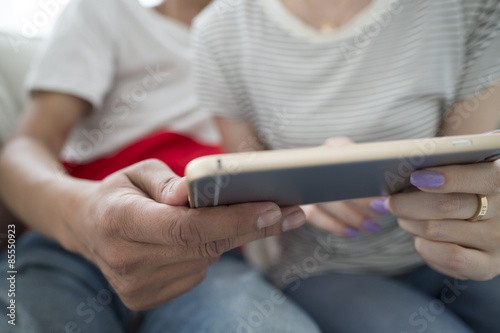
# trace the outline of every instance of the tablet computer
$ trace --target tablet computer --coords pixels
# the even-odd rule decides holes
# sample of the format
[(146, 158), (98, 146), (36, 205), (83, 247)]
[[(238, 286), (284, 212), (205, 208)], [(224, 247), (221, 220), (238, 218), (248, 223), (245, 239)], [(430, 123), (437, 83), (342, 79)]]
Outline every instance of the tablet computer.
[(500, 158), (500, 134), (474, 135), (358, 144), (340, 147), (329, 147), (325, 146), (309, 148), (237, 153), (207, 156), (195, 159), (188, 164), (185, 173), (188, 181), (190, 206), (196, 208), (252, 202), (271, 201), (281, 206), (285, 206), (381, 196), (396, 193), (410, 186), (410, 177), (412, 172), (418, 169), (445, 165), (479, 163), (494, 160)]

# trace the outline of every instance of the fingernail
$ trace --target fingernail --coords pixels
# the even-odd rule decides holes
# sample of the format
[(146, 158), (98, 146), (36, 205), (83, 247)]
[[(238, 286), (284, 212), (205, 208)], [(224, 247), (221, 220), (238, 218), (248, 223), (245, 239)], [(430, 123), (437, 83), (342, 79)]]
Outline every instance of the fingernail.
[(264, 228), (269, 227), (277, 223), (281, 220), (282, 214), (280, 209), (277, 207), (265, 212), (258, 217), (257, 222), (257, 227), (259, 230)]
[(386, 209), (390, 214), (389, 201), (391, 199), (387, 198), (386, 198), (383, 203), (384, 209)]
[(433, 189), (441, 187), (444, 183), (444, 177), (441, 173), (433, 171), (427, 171), (417, 171), (412, 173), (411, 178), (411, 183), (417, 187)]
[(358, 237), (360, 235), (360, 231), (357, 229), (353, 227), (346, 227), (344, 232), (345, 236), (352, 238)]
[(382, 228), (378, 221), (377, 221), (370, 219), (365, 219), (363, 222), (363, 226), (364, 228), (372, 233), (378, 233), (380, 232)]
[(386, 200), (384, 199), (373, 199), (375, 200), (371, 201), (369, 205), (372, 210), (382, 215), (386, 215), (390, 213), (389, 209), (388, 208), (385, 203)]
[(283, 232), (289, 231), (290, 230), (295, 229), (301, 226), (305, 223), (306, 219), (306, 218), (302, 210), (298, 210), (286, 216), (283, 222), (282, 228)]

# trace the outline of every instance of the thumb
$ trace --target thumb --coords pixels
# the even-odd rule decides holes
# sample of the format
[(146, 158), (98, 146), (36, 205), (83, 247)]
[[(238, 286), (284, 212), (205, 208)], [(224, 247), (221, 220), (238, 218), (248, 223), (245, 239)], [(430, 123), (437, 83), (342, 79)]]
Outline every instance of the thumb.
[(188, 204), (188, 190), (187, 181), (185, 177), (181, 178), (177, 177), (171, 179), (168, 185), (165, 189), (166, 193), (164, 197), (165, 199), (165, 203), (169, 205), (176, 206), (184, 206)]
[(185, 177), (181, 178), (172, 171), (166, 164), (159, 160), (151, 159), (136, 164), (124, 169), (124, 172), (132, 184), (156, 202), (174, 206), (184, 206), (188, 204), (188, 189)]

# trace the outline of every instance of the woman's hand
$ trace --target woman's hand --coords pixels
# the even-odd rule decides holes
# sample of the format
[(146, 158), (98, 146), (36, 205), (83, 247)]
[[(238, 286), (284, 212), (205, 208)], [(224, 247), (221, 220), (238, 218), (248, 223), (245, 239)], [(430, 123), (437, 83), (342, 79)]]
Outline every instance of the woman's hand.
[[(398, 217), (400, 226), (415, 236), (415, 247), (418, 252), (430, 266), (442, 273), (461, 279), (488, 280), (500, 275), (500, 161), (468, 165), (461, 165), (432, 168), (421, 171), (413, 172), (411, 183), (419, 189), (391, 196), (388, 205), (392, 213)], [(477, 215), (479, 206), (478, 194), (486, 196), (488, 201), (488, 208), (485, 216), (477, 222), (467, 221)]]
[[(384, 198), (365, 198), (355, 200), (331, 202), (326, 203), (301, 206), (305, 213), (307, 221), (316, 227), (330, 233), (341, 236), (350, 237), (356, 237), (363, 231), (374, 233), (380, 232), (381, 228), (379, 223), (376, 219), (377, 216), (387, 214), (388, 210), (384, 205)], [(345, 146), (355, 144), (353, 141), (345, 137), (337, 137), (328, 139), (323, 146), (336, 147)]]
[(388, 212), (384, 207), (384, 198), (366, 198), (354, 200), (333, 202), (311, 205), (301, 206), (306, 215), (307, 221), (316, 227), (330, 233), (341, 236), (350, 237), (357, 237), (363, 231), (371, 233), (377, 233), (381, 231), (381, 226), (375, 218)]

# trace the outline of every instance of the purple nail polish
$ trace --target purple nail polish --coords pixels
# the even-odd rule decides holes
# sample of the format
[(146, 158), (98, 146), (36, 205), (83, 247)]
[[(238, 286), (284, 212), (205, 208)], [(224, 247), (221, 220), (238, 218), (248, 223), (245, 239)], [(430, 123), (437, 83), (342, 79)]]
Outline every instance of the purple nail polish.
[(388, 211), (390, 212), (389, 203), (389, 198), (387, 198), (385, 199), (383, 205), (384, 203), (384, 208)]
[(370, 219), (365, 219), (363, 222), (363, 227), (368, 231), (372, 233), (378, 233), (380, 232), (382, 228), (378, 221)]
[(433, 189), (441, 187), (444, 183), (444, 177), (441, 173), (433, 171), (429, 171), (423, 170), (425, 171), (417, 171), (412, 173), (411, 178), (411, 183), (417, 187)]
[(360, 233), (361, 232), (357, 229), (352, 227), (346, 227), (344, 233), (347, 237), (352, 238), (358, 237)]
[(375, 200), (371, 201), (369, 205), (372, 210), (382, 215), (386, 215), (390, 213), (390, 212), (387, 205), (385, 203), (386, 200), (382, 199), (373, 199)]

